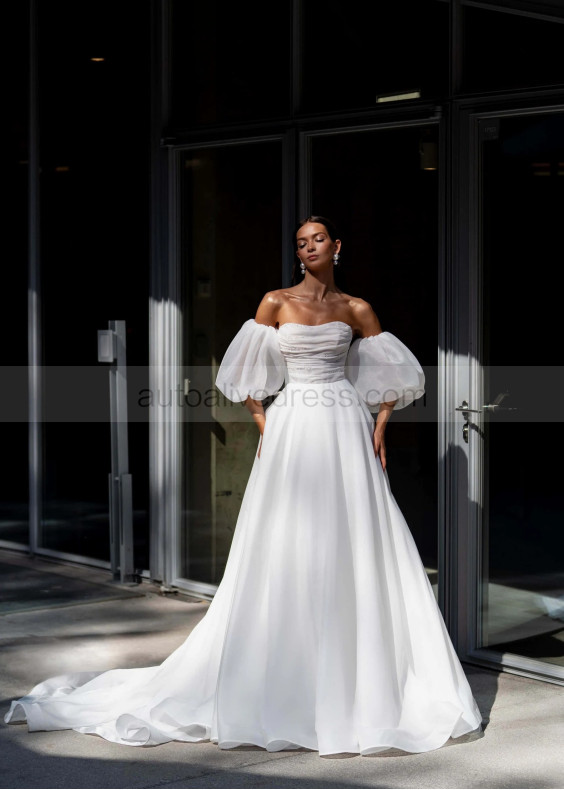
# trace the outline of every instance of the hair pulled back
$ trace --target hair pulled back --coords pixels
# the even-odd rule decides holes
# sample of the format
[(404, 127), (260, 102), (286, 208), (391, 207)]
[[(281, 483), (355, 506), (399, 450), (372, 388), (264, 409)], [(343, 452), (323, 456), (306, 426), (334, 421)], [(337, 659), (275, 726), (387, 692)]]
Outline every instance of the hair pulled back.
[[(292, 251), (295, 257), (296, 249), (296, 238), (297, 234), (302, 227), (309, 223), (322, 224), (325, 228), (332, 242), (337, 240), (339, 236), (335, 223), (328, 218), (320, 215), (313, 215), (299, 221), (295, 227), (292, 239)], [(296, 284), (296, 276), (298, 272), (299, 262), (294, 258), (291, 283), (292, 285)]]

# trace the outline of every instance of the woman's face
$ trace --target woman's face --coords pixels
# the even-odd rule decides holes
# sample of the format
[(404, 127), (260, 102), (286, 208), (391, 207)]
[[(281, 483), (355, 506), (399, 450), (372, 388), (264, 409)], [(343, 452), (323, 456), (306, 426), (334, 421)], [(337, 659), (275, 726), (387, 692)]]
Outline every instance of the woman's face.
[(307, 269), (314, 271), (324, 269), (329, 265), (333, 266), (333, 254), (339, 252), (341, 244), (340, 240), (332, 241), (324, 225), (317, 223), (307, 223), (298, 230), (296, 238), (298, 259), (304, 263)]

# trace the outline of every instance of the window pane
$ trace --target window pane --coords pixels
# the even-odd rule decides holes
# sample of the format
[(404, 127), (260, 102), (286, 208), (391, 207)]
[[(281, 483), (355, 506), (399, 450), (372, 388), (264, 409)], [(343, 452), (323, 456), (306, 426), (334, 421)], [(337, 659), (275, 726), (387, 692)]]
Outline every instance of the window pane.
[(0, 335), (3, 340), (1, 348), (0, 365), (11, 367), (2, 378), (9, 402), (23, 404), (19, 421), (10, 421), (11, 409), (1, 410), (0, 441), (2, 448), (2, 462), (0, 466), (0, 539), (27, 545), (29, 540), (28, 517), (28, 426), (26, 421), (28, 393), (27, 386), (27, 293), (28, 271), (27, 227), (28, 207), (28, 100), (29, 23), (27, 3), (11, 3), (4, 8), (6, 29), (10, 31), (10, 68), (3, 70), (2, 85), (6, 110), (3, 127), (6, 134), (2, 186), (3, 204), (9, 215), (9, 231), (3, 234), (2, 305), (0, 312)]
[[(39, 69), (41, 189), (42, 340), (44, 353), (46, 402), (69, 396), (50, 372), (50, 366), (100, 366), (97, 360), (97, 330), (107, 328), (109, 319), (126, 320), (128, 364), (146, 364), (148, 352), (149, 168), (149, 1), (137, 2), (133, 16), (129, 5), (99, 0), (94, 4), (56, 1), (39, 5)], [(42, 547), (105, 560), (109, 558), (108, 521), (108, 474), (110, 470), (110, 422), (54, 423), (47, 413), (44, 427)], [(146, 426), (133, 425), (130, 434), (130, 454), (136, 530), (146, 529), (148, 456)], [(78, 379), (73, 397), (88, 397), (103, 404), (109, 417), (109, 389), (103, 376), (98, 393), (84, 392)], [(125, 146), (125, 132), (135, 131)]]
[(466, 92), (545, 86), (564, 83), (564, 60), (562, 56), (564, 45), (564, 18), (559, 23), (475, 7), (463, 7), (463, 69), (462, 90)]
[(361, 3), (344, 0), (308, 0), (304, 5), (304, 29), (302, 44), (304, 67), (303, 112), (376, 107), (376, 95), (383, 93), (420, 90), (422, 98), (444, 94), (448, 89), (449, 3), (438, 0), (411, 0), (399, 3)]
[(244, 3), (227, 3), (217, 0), (195, 3), (184, 0), (172, 0), (172, 126), (177, 127), (208, 125), (220, 122), (262, 119), (288, 115), (290, 107), (291, 2), (268, 3), (250, 0)]
[[(281, 143), (276, 141), (186, 152), (181, 159), (181, 193), (182, 263), (185, 299), (185, 363), (192, 379), (190, 402), (195, 405), (199, 390), (204, 393), (213, 387), (216, 370), (229, 344), (244, 321), (255, 316), (258, 305), (265, 292), (281, 287), (282, 256)], [(185, 502), (181, 572), (184, 578), (216, 584), (221, 580), (245, 489), (260, 437), (258, 429), (244, 405), (232, 404), (226, 408), (210, 407), (208, 421), (185, 421)], [(206, 380), (199, 378), (197, 371), (202, 371)]]
[(417, 419), (418, 412), (409, 408), (395, 413), (387, 427), (388, 470), (392, 489), (413, 534), (432, 583), (437, 583), (438, 558), (437, 461), (437, 405), (436, 374), (438, 339), (438, 203), (437, 126), (379, 130), (314, 137), (312, 141), (312, 213), (327, 216), (336, 222), (342, 241), (341, 260), (335, 271), (335, 283), (346, 293), (366, 299), (379, 317), (383, 329), (394, 333), (414, 352), (426, 371), (425, 419)]
[[(512, 653), (564, 666), (564, 531), (564, 501), (561, 449), (564, 439), (564, 427), (558, 406), (562, 381), (561, 228), (564, 211), (564, 114), (549, 116), (499, 119), (499, 138), (482, 142), (482, 242), (484, 314), (483, 363), (486, 367), (485, 404), (492, 404), (504, 393), (501, 411), (487, 414), (484, 426), (485, 470), (485, 492), (481, 596), (482, 646), (504, 653)], [(555, 418), (547, 422), (552, 407)]]

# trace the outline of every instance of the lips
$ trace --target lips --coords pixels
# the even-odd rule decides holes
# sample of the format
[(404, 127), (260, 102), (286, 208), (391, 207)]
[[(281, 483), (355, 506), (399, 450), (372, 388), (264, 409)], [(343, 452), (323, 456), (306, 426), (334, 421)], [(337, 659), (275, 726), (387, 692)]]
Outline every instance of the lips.
[(308, 256), (308, 260), (315, 260), (319, 257), (316, 255), (310, 255), (312, 256)]

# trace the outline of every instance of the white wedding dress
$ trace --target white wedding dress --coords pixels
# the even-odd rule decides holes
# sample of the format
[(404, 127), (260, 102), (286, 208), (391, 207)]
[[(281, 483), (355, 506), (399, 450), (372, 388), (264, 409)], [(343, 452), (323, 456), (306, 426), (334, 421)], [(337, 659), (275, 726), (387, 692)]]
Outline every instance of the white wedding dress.
[(449, 738), (480, 730), (482, 718), (450, 639), (410, 531), (390, 489), (388, 477), (372, 447), (373, 418), (368, 408), (398, 398), (396, 408), (403, 408), (423, 393), (424, 375), (416, 357), (389, 331), (352, 341), (352, 327), (338, 320), (314, 326), (288, 322), (277, 329), (250, 319), (244, 322), (226, 352), (216, 378), (216, 387), (232, 401), (278, 395), (267, 408), (260, 458), (256, 454), (239, 514), (224, 576), (206, 614), (183, 643), (159, 666), (62, 675), (39, 683), (27, 696), (13, 702), (5, 722), (27, 721), (30, 730), (72, 729), (131, 746), (155, 745), (173, 740), (193, 742), (209, 739), (224, 749), (251, 743), (271, 751), (305, 747), (325, 755), (345, 752), (367, 754), (394, 747), (413, 753), (440, 748)]

